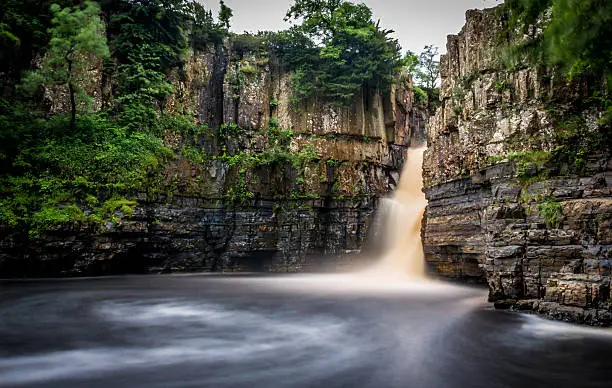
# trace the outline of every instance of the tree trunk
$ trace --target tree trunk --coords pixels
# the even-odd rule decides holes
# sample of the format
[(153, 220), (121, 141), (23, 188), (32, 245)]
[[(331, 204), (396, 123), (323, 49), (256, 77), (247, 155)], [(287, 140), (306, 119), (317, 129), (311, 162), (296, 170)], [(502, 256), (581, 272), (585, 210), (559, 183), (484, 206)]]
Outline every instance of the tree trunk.
[(71, 130), (75, 130), (76, 122), (76, 107), (75, 92), (74, 87), (72, 81), (72, 62), (70, 59), (68, 62), (68, 66), (69, 80), (68, 85), (70, 97), (71, 111), (71, 115), (70, 128)]

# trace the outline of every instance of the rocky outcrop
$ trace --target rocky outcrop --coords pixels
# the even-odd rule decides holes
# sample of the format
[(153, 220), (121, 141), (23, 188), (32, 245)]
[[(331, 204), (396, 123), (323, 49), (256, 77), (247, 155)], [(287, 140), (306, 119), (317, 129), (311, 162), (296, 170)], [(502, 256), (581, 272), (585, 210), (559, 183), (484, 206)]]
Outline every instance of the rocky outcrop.
[[(163, 137), (164, 144), (174, 150), (175, 156), (164, 168), (163, 178), (150, 193), (140, 193), (132, 216), (118, 212), (114, 221), (100, 226), (80, 225), (60, 227), (35, 239), (1, 230), (0, 277), (29, 276), (95, 275), (134, 272), (263, 270), (268, 271), (303, 271), (325, 262), (333, 266), (348, 258), (331, 260), (338, 255), (359, 251), (362, 247), (378, 200), (396, 187), (407, 148), (415, 137), (422, 136), (410, 125), (418, 114), (413, 107), (409, 80), (387, 91), (365, 90), (352, 106), (340, 107), (314, 98), (297, 103), (292, 100), (291, 72), (283, 70), (274, 56), (233, 49), (230, 41), (204, 51), (191, 53), (182, 70), (170, 75), (176, 93), (164, 105), (166, 112), (188, 114), (201, 125), (201, 133), (195, 134), (168, 129)], [(96, 78), (100, 91), (94, 93), (97, 107), (112, 104), (112, 74)], [(54, 101), (54, 111), (61, 111), (65, 103)], [(286, 160), (307, 151), (309, 158)], [(57, 92), (51, 100), (61, 100), (62, 94)], [(252, 162), (240, 164), (248, 156)], [(272, 130), (284, 131), (280, 136)]]
[(548, 317), (597, 325), (610, 325), (611, 321), (610, 289), (612, 248), (610, 225), (612, 218), (612, 164), (604, 130), (599, 124), (600, 110), (584, 103), (591, 91), (583, 80), (569, 82), (553, 70), (524, 63), (507, 63), (502, 48), (509, 38), (502, 8), (482, 11), (468, 11), (466, 25), (459, 34), (448, 38), (447, 53), (441, 60), (441, 107), (428, 125), (429, 148), (424, 159), (425, 192), (429, 201), (422, 233), (426, 259), (432, 272), (447, 278), (489, 284), (490, 298), (498, 306), (535, 311)]
[(353, 253), (361, 249), (368, 231), (369, 221), (375, 209), (375, 202), (328, 201), (320, 200), (280, 201), (260, 200), (238, 209), (216, 201), (193, 197), (158, 198), (153, 202), (143, 198), (132, 216), (114, 224), (110, 223), (99, 229), (83, 227), (59, 228), (36, 241), (28, 241), (26, 236), (13, 235), (2, 240), (0, 259), (3, 276), (91, 276), (106, 274), (219, 271), (293, 272), (335, 268), (351, 261)]

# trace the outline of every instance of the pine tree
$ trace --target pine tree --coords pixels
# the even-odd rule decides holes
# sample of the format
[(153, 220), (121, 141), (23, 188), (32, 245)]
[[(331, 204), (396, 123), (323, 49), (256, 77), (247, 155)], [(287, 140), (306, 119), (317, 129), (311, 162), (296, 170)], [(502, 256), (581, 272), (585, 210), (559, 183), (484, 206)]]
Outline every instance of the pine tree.
[(104, 25), (100, 18), (100, 8), (94, 2), (85, 2), (83, 6), (61, 8), (58, 4), (53, 4), (50, 8), (53, 15), (52, 26), (49, 30), (50, 43), (39, 70), (30, 74), (25, 83), (31, 85), (43, 85), (50, 88), (60, 86), (67, 86), (69, 92), (71, 112), (70, 128), (75, 129), (77, 109), (77, 98), (85, 100), (92, 99), (85, 92), (83, 87), (88, 71), (93, 65), (109, 55), (109, 51), (104, 32)]

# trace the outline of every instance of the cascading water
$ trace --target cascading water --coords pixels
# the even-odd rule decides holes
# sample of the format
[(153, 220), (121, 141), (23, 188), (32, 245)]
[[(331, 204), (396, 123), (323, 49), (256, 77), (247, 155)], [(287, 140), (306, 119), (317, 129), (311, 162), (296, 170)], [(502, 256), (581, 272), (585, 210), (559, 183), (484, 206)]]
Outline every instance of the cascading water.
[(379, 263), (365, 272), (370, 275), (388, 278), (390, 277), (409, 280), (423, 280), (425, 276), (424, 258), (420, 233), (422, 218), (427, 202), (422, 190), (422, 160), (425, 147), (409, 149), (406, 162), (400, 180), (399, 185), (393, 196), (382, 200), (379, 213), (378, 231), (374, 237), (382, 241), (382, 257)]

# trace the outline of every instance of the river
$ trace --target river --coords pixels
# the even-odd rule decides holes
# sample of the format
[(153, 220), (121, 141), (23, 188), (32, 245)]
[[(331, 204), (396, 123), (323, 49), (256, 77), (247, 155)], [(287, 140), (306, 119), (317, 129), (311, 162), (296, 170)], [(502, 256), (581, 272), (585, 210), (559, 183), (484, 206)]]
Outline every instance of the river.
[(607, 329), (585, 328), (492, 309), (486, 302), (486, 290), (429, 282), (375, 282), (356, 275), (238, 276), (193, 275), (189, 276), (141, 276), (72, 280), (13, 281), (0, 283), (0, 387), (287, 387), (607, 387), (612, 386), (612, 370), (609, 366), (612, 337)]

